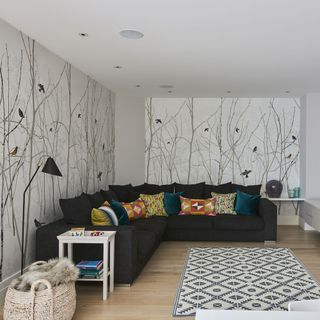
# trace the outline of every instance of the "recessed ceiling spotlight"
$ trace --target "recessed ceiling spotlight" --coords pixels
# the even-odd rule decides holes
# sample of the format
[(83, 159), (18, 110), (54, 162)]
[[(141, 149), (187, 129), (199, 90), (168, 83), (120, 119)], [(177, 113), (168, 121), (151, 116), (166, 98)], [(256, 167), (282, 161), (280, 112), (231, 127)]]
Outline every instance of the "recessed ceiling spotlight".
[(287, 94), (291, 92), (288, 90), (286, 90), (285, 93), (287, 93)]
[(139, 39), (145, 36), (144, 35), (144, 34), (140, 32), (135, 30), (130, 30), (131, 29), (127, 30), (121, 30), (119, 34), (123, 37), (127, 39)]
[(139, 84), (138, 84), (134, 87), (139, 88), (142, 86)]
[(170, 90), (167, 92), (170, 94), (173, 92)]
[(232, 92), (229, 90), (226, 92), (229, 94)]
[(173, 85), (170, 85), (164, 84), (159, 86), (161, 87), (159, 88), (168, 89), (174, 88), (173, 87)]
[(86, 33), (79, 33), (79, 36), (84, 37), (88, 37), (88, 34)]
[(121, 69), (123, 67), (119, 65), (117, 65), (113, 67), (116, 69)]

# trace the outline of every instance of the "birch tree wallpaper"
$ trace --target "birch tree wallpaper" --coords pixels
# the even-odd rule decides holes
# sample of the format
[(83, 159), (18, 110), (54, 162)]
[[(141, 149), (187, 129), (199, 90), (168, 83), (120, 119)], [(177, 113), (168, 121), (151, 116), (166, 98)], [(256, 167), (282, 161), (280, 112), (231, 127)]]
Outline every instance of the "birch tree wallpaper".
[(263, 189), (267, 181), (274, 179), (282, 181), (284, 188), (283, 193), (286, 197), (288, 188), (299, 186), (299, 141), (300, 101), (296, 98), (188, 98), (182, 99), (148, 98), (146, 102), (146, 130), (145, 173), (147, 182), (161, 184), (176, 182), (187, 183), (194, 183), (204, 181), (210, 184), (218, 184), (231, 181), (241, 184), (263, 184)]
[(26, 212), (27, 221), (26, 230), (26, 265), (33, 260), (35, 244), (35, 219), (40, 222), (48, 223), (61, 217), (58, 199), (76, 196), (83, 192), (94, 192), (103, 188), (114, 181), (114, 94), (26, 36), (0, 20), (0, 170), (1, 174), (0, 185), (0, 202), (1, 206), (0, 229), (0, 282), (20, 269), (22, 198), (23, 191), (40, 161), (45, 161), (48, 156), (52, 156), (63, 174), (62, 178), (54, 177), (39, 172), (27, 195)]

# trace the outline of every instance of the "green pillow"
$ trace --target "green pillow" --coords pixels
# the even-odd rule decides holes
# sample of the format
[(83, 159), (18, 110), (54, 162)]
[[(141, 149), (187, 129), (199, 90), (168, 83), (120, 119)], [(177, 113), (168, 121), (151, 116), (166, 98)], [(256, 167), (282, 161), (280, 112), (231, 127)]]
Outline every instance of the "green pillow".
[(243, 215), (248, 216), (257, 215), (258, 206), (260, 197), (262, 196), (258, 195), (251, 195), (237, 190), (237, 193), (235, 210), (239, 215)]
[(184, 197), (185, 193), (184, 191), (180, 192), (174, 193), (169, 193), (165, 192), (164, 195), (164, 204), (165, 210), (168, 215), (178, 215), (181, 210), (181, 206), (180, 195)]
[(120, 225), (128, 225), (130, 224), (129, 219), (127, 213), (125, 209), (120, 202), (115, 201), (113, 200), (110, 205), (111, 207), (114, 211), (117, 216), (119, 224)]

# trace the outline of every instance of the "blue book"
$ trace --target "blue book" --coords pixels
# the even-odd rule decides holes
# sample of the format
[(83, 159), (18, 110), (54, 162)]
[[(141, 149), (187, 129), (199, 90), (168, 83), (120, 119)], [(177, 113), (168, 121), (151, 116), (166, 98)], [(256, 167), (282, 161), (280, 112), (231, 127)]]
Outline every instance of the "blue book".
[(103, 265), (103, 261), (101, 260), (95, 260), (93, 261), (81, 261), (76, 265), (79, 269), (92, 270), (97, 270), (101, 269), (102, 265)]

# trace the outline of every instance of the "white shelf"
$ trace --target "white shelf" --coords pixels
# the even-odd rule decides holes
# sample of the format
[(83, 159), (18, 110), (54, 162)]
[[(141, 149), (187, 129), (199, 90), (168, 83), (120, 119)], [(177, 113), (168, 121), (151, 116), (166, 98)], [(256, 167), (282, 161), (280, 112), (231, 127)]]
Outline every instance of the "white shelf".
[[(80, 277), (76, 280), (79, 281), (103, 281), (103, 273), (102, 273), (99, 278), (82, 278)], [(110, 271), (107, 272), (107, 277), (109, 277), (110, 273)]]
[(266, 198), (269, 199), (271, 201), (286, 202), (284, 201), (291, 202), (293, 201), (298, 202), (305, 201), (305, 198)]

